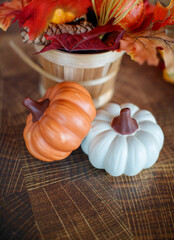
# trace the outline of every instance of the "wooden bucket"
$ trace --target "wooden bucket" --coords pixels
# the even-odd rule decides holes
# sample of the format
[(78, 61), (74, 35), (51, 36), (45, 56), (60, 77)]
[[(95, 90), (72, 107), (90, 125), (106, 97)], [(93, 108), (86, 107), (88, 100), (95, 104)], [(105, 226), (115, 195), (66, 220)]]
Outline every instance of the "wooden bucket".
[[(102, 107), (105, 104), (110, 101), (113, 96), (116, 77), (118, 72), (121, 60), (124, 52), (109, 51), (109, 52), (93, 54), (74, 54), (61, 51), (57, 50), (50, 50), (50, 51), (42, 53), (38, 55), (39, 61), (44, 70), (55, 77), (51, 79), (47, 76), (42, 75), (39, 88), (41, 96), (43, 95), (48, 88), (54, 85), (59, 82), (64, 81), (73, 81), (77, 82), (86, 88), (89, 92), (92, 98), (96, 108)], [(41, 46), (35, 46), (36, 50), (39, 51), (41, 50)]]

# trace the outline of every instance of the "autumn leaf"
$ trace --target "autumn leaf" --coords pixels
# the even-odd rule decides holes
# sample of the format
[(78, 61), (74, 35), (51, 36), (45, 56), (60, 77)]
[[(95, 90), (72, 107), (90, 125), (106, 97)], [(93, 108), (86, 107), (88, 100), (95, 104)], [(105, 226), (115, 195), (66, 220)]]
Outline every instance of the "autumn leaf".
[(167, 53), (174, 54), (174, 39), (173, 39), (166, 35), (165, 30), (165, 25), (174, 25), (174, 0), (171, 0), (170, 4), (166, 7), (164, 7), (158, 2), (154, 8), (146, 0), (146, 17), (143, 22), (141, 26), (135, 31), (131, 33), (125, 33), (124, 37), (120, 41), (120, 49), (126, 51), (130, 55), (132, 59), (140, 64), (147, 63), (148, 65), (152, 65), (157, 66), (159, 62), (158, 53), (158, 48), (163, 49), (163, 52), (167, 54)]
[(31, 0), (13, 0), (10, 2), (6, 2), (2, 4), (0, 4), (0, 28), (2, 28), (5, 32), (11, 24), (12, 20), (16, 15), (15, 13), (18, 11), (22, 10)]
[(153, 19), (153, 25), (152, 30), (157, 30), (167, 25), (174, 25), (174, 0), (171, 0), (170, 4), (166, 7), (162, 6), (158, 1), (155, 7)]
[[(108, 50), (115, 50), (119, 48), (119, 42), (122, 37), (123, 37), (124, 31), (117, 31), (117, 27), (112, 25), (110, 26), (103, 26), (97, 27), (89, 32), (86, 32), (82, 34), (73, 34), (75, 35), (67, 34), (63, 34), (51, 36), (47, 36), (47, 40), (51, 40), (51, 44), (45, 47), (41, 52), (43, 52), (54, 49), (65, 50), (69, 52), (82, 51), (96, 51), (103, 50), (101, 51)], [(106, 33), (111, 31), (112, 33), (106, 41), (102, 41), (99, 37)]]
[(120, 40), (120, 49), (127, 52), (131, 57), (132, 59), (140, 64), (147, 62), (148, 65), (152, 65), (157, 66), (159, 62), (159, 59), (157, 55), (158, 51), (157, 49), (163, 49), (164, 52), (170, 52), (174, 55), (174, 39), (169, 37), (165, 34), (165, 30), (166, 29), (162, 28), (161, 29), (157, 31), (153, 31), (147, 30), (143, 32), (129, 35), (124, 35), (123, 39)]
[(51, 20), (56, 9), (62, 9), (68, 12), (68, 11), (73, 13), (76, 18), (84, 13), (86, 13), (87, 9), (91, 4), (90, 0), (82, 0), (84, 1), (78, 0), (32, 0), (22, 11), (16, 18), (16, 20), (20, 20), (19, 21), (20, 26), (27, 27), (29, 28), (29, 34), (30, 40), (34, 39), (44, 31), (47, 27), (50, 21)]

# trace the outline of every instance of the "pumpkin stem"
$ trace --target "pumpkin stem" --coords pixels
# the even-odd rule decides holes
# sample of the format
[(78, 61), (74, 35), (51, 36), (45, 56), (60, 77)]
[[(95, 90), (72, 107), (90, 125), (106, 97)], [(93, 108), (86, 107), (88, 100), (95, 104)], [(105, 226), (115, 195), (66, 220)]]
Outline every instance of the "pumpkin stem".
[(43, 115), (48, 106), (50, 102), (50, 100), (48, 98), (43, 100), (42, 102), (38, 102), (27, 97), (27, 98), (24, 99), (22, 103), (23, 103), (23, 105), (29, 109), (32, 114), (32, 119), (33, 123), (39, 121)]
[(128, 135), (133, 133), (139, 128), (136, 120), (132, 118), (131, 117), (131, 112), (129, 108), (125, 108), (120, 111), (120, 116), (114, 118), (112, 121), (111, 125), (114, 130), (119, 133), (123, 135)]

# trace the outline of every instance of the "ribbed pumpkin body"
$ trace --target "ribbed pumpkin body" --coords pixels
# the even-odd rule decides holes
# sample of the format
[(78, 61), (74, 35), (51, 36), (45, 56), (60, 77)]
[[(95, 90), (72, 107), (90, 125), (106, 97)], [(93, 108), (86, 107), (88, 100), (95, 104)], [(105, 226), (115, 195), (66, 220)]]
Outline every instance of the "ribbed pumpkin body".
[(79, 147), (83, 139), (87, 134), (91, 127), (91, 123), (95, 117), (96, 111), (90, 95), (87, 90), (78, 84), (71, 82), (63, 82), (49, 89), (46, 93), (43, 98), (38, 101), (42, 101), (45, 99), (49, 99), (50, 101), (49, 105), (40, 120), (33, 123), (32, 114), (29, 114), (26, 122), (26, 126), (23, 134), (24, 138), (27, 148), (32, 155), (41, 160), (48, 161), (60, 160), (66, 158), (71, 152)]
[[(104, 108), (97, 111), (96, 117), (92, 124), (91, 129), (88, 135), (83, 141), (81, 145), (83, 151), (88, 154), (89, 160), (93, 166), (99, 169), (105, 169), (110, 175), (115, 176), (119, 176), (123, 174), (130, 176), (136, 175), (142, 170), (150, 167), (157, 161), (160, 152), (163, 145), (164, 139), (164, 135), (160, 127), (156, 122), (155, 118), (149, 111), (145, 110), (141, 110), (136, 106), (130, 103), (120, 105), (113, 103), (108, 103)], [(128, 107), (131, 111), (131, 116), (137, 123), (138, 128), (134, 132), (129, 134), (125, 134), (119, 133), (113, 129), (113, 119), (120, 115), (120, 110)], [(124, 128), (125, 121), (123, 125)]]

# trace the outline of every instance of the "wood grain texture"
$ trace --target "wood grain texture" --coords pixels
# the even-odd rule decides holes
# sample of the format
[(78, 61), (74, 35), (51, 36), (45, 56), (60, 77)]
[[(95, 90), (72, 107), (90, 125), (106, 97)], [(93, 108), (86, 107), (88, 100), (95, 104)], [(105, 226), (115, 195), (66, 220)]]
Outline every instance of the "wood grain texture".
[(10, 126), (9, 129), (5, 128), (0, 131), (0, 160), (1, 158), (0, 165), (0, 196), (8, 195), (12, 193), (19, 192), (25, 190), (25, 186), (22, 167), (21, 165), (21, 161), (19, 157), (18, 145), (14, 137), (13, 129)]
[(33, 54), (33, 47), (22, 44), (17, 32), (13, 29), (6, 35), (0, 33), (0, 161), (1, 171), (0, 194), (1, 208), (0, 212), (1, 226), (1, 239), (50, 239), (71, 239), (75, 240), (82, 239), (109, 239), (120, 240), (124, 239), (157, 240), (174, 240), (174, 109), (174, 85), (165, 82), (162, 78), (162, 73), (160, 69), (145, 65), (141, 66), (130, 60), (128, 56), (124, 56), (117, 78), (114, 97), (111, 101), (119, 104), (127, 102), (131, 102), (137, 105), (142, 109), (147, 109), (153, 113), (164, 132), (165, 142), (157, 163), (152, 167), (133, 177), (122, 176), (114, 178), (109, 175), (103, 170), (98, 170), (92, 167), (87, 157), (80, 148), (74, 151), (67, 159), (53, 163), (46, 163), (38, 160), (31, 156), (25, 146), (22, 134), (28, 112), (21, 104), (24, 97), (28, 96), (35, 99), (39, 98), (38, 84), (40, 76), (24, 63), (18, 57), (8, 46), (8, 41), (12, 38), (35, 62), (37, 57)]
[[(97, 188), (93, 187), (91, 181), (81, 180), (77, 180), (72, 182), (68, 181), (60, 184), (55, 184), (35, 190), (29, 192), (35, 215), (36, 220), (43, 229), (43, 238), (46, 239), (68, 239), (118, 239), (132, 239), (132, 234), (128, 226), (128, 224), (121, 208), (116, 201), (102, 185), (98, 182)], [(45, 216), (47, 218), (47, 222), (44, 226), (43, 224)], [(39, 205), (43, 211), (43, 214), (40, 214)], [(53, 223), (52, 219), (56, 219)]]
[(40, 235), (36, 225), (35, 221), (31, 207), (29, 197), (27, 191), (21, 191), (23, 192), (18, 192), (11, 194), (7, 195), (9, 196), (0, 197), (0, 211), (1, 215), (0, 220), (0, 239), (5, 240), (17, 240), (22, 239), (31, 240), (29, 239), (35, 240), (39, 239)]

